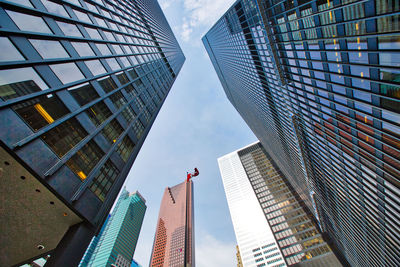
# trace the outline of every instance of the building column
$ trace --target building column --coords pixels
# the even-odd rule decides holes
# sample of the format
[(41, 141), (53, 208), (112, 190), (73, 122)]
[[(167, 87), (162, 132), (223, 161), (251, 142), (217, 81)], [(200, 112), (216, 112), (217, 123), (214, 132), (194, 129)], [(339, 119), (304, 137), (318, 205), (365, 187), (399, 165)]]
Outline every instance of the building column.
[(93, 228), (90, 224), (86, 222), (81, 222), (83, 223), (76, 224), (70, 227), (58, 245), (53, 251), (48, 261), (46, 262), (45, 267), (64, 267), (78, 266), (89, 244), (95, 233)]

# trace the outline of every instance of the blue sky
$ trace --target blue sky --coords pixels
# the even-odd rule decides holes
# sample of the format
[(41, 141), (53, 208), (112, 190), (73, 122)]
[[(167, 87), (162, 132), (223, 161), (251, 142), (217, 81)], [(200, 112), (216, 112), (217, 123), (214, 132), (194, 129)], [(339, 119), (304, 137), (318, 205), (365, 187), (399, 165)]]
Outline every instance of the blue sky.
[(236, 242), (216, 158), (256, 141), (255, 137), (227, 99), (200, 39), (235, 1), (229, 0), (161, 0), (160, 4), (186, 56), (186, 61), (143, 146), (129, 174), (126, 184), (127, 189), (132, 192), (138, 190), (147, 201), (147, 210), (134, 258), (145, 267), (149, 264), (150, 257), (161, 199), (165, 187), (176, 185), (184, 180), (187, 171), (192, 171), (195, 166), (201, 173), (194, 181), (195, 223), (196, 267), (227, 267), (236, 265), (235, 247)]

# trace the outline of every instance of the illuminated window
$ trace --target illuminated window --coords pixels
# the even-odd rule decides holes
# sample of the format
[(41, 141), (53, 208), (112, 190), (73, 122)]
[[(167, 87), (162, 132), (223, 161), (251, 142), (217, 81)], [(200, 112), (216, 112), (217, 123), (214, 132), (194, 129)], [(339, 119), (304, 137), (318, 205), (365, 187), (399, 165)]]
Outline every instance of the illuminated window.
[(92, 139), (86, 144), (69, 159), (66, 164), (81, 180), (85, 180), (88, 175), (94, 167), (97, 164), (104, 154), (104, 153), (97, 145)]
[(41, 138), (61, 159), (64, 155), (84, 138), (87, 136), (87, 133), (75, 118), (72, 118), (68, 120), (50, 130), (42, 135)]
[(69, 111), (61, 101), (54, 95), (50, 94), (31, 99), (22, 103), (17, 104), (12, 107), (31, 128), (36, 131), (60, 118), (69, 113)]

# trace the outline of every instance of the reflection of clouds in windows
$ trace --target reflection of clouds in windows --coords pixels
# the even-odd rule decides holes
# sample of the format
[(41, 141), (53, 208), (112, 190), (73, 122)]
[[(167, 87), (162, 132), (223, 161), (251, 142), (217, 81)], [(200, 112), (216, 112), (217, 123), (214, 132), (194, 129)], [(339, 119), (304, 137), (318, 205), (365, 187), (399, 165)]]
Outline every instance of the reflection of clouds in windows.
[(0, 46), (2, 51), (0, 54), (0, 61), (9, 61), (24, 60), (24, 58), (16, 48), (7, 37), (0, 37)]
[(60, 64), (50, 65), (50, 67), (63, 84), (64, 84), (76, 81), (85, 78), (75, 63), (64, 63)]
[(69, 57), (68, 53), (66, 51), (60, 43), (59, 41), (41, 40), (31, 39), (29, 40), (34, 47), (42, 57), (42, 58), (46, 59), (53, 58), (62, 58)]
[(105, 73), (106, 71), (103, 66), (99, 60), (88, 60), (90, 61), (85, 61), (85, 63), (88, 67), (94, 76), (95, 75), (99, 75)]
[(75, 25), (68, 23), (66, 23), (58, 21), (57, 22), (58, 25), (66, 36), (71, 36), (82, 37), (82, 35), (79, 30)]
[(80, 42), (71, 42), (72, 46), (73, 46), (80, 56), (93, 56), (95, 55), (93, 51), (90, 46), (86, 43)]
[(113, 71), (117, 70), (121, 68), (115, 59), (116, 58), (109, 58), (105, 60), (107, 61), (107, 62), (110, 67)]
[(65, 10), (63, 6), (47, 0), (41, 0), (44, 5), (49, 12), (57, 14), (62, 16), (69, 17), (71, 17), (68, 14)]
[(38, 32), (51, 34), (52, 32), (42, 18), (35, 16), (28, 15), (12, 11), (6, 10), (7, 13), (18, 27), (20, 30)]
[(18, 82), (33, 80), (42, 90), (49, 88), (34, 70), (33, 68), (29, 67), (26, 68), (22, 68), (5, 70), (1, 70), (0, 73), (0, 86)]
[(110, 50), (106, 44), (96, 44), (96, 45), (103, 56), (104, 55), (111, 55), (111, 51)]

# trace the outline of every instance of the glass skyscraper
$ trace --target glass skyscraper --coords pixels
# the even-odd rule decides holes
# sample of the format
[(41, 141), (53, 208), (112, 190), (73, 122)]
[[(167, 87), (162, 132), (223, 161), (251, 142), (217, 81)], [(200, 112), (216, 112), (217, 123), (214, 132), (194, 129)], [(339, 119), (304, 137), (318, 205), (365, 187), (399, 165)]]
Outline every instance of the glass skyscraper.
[(150, 262), (149, 266), (154, 267), (195, 267), (194, 236), (194, 221), (193, 198), (193, 182), (189, 180), (172, 187), (167, 187), (164, 192), (160, 208)]
[(253, 267), (270, 266), (289, 266), (297, 264), (304, 266), (342, 266), (324, 240), (313, 217), (299, 196), (287, 182), (285, 178), (275, 166), (259, 142), (228, 154), (218, 159), (221, 174), (238, 244), (238, 248), (243, 259), (243, 266)]
[(94, 238), (88, 248), (79, 266), (84, 267), (110, 266), (113, 264), (117, 267), (130, 267), (137, 243), (142, 224), (146, 209), (145, 200), (138, 192), (130, 194), (124, 189), (121, 194), (111, 215), (107, 220), (107, 221), (99, 235)]
[(5, 212), (1, 224), (3, 242), (9, 245), (0, 247), (0, 262), (8, 266), (51, 253), (47, 266), (77, 265), (95, 232), (100, 229), (159, 111), (185, 60), (184, 56), (156, 0), (79, 0), (61, 1), (39, 0), (0, 1), (0, 120), (1, 166), (9, 179), (3, 181), (1, 209)]
[(305, 0), (283, 1), (238, 0), (202, 39), (228, 98), (258, 138), (272, 159), (312, 212), (334, 244), (352, 266), (399, 266), (400, 228), (399, 220), (400, 200), (400, 108), (399, 69), (400, 64), (399, 17), (400, 6), (398, 1)]

